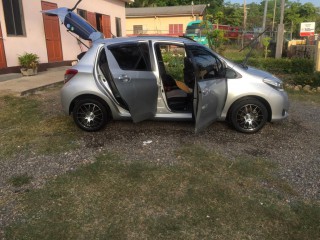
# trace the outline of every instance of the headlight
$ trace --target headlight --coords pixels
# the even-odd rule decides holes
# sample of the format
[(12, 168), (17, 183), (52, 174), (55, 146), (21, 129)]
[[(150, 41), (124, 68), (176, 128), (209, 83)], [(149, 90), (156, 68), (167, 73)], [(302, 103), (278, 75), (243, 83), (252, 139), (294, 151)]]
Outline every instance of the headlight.
[(276, 89), (280, 91), (283, 91), (283, 85), (282, 81), (279, 80), (279, 81), (274, 80), (266, 78), (262, 80), (264, 81), (263, 82)]

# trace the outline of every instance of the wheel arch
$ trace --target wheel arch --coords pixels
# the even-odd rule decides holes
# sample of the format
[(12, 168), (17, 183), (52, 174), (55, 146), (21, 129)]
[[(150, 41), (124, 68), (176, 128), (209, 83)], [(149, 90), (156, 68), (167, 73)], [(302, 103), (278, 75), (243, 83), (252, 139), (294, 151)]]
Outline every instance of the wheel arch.
[(227, 112), (226, 120), (227, 118), (229, 121), (230, 117), (231, 111), (234, 105), (239, 102), (248, 99), (255, 99), (261, 102), (266, 108), (268, 113), (268, 117), (267, 121), (270, 122), (272, 118), (272, 110), (270, 105), (267, 100), (266, 100), (262, 97), (254, 95), (249, 95), (240, 98), (234, 101), (230, 106)]
[(70, 114), (72, 113), (76, 103), (77, 102), (80, 100), (88, 99), (92, 99), (100, 102), (106, 109), (108, 114), (109, 120), (113, 118), (111, 109), (110, 108), (108, 104), (105, 100), (100, 97), (93, 94), (82, 94), (84, 95), (80, 95), (73, 99), (71, 103), (70, 102), (69, 113)]

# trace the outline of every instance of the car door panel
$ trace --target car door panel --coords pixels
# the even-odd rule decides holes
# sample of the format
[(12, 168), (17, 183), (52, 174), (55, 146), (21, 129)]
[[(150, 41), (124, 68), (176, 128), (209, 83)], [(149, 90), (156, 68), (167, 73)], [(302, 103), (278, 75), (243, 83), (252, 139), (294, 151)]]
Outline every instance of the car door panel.
[(106, 53), (110, 68), (110, 71), (115, 85), (121, 97), (124, 101), (128, 107), (131, 115), (134, 122), (137, 122), (149, 119), (155, 116), (157, 108), (157, 100), (158, 88), (157, 81), (156, 77), (152, 71), (130, 70), (125, 70), (120, 68), (116, 60), (111, 51), (107, 48), (105, 48)]
[[(204, 47), (196, 45), (186, 45), (188, 56), (192, 62), (194, 70), (195, 79), (194, 94), (193, 111), (195, 119), (195, 131), (196, 133), (201, 131), (207, 127), (220, 117), (226, 100), (227, 94), (227, 80), (223, 74), (217, 73), (218, 67), (223, 68), (222, 63), (214, 54)], [(216, 64), (217, 66), (213, 66)]]
[(225, 97), (226, 82), (225, 79), (213, 79), (211, 80), (205, 80), (197, 81), (197, 93), (196, 91), (197, 96), (195, 100), (194, 106), (196, 106), (195, 119), (196, 124), (195, 125), (195, 131), (196, 133), (202, 130), (212, 124), (215, 120), (219, 118), (223, 109), (226, 98)]

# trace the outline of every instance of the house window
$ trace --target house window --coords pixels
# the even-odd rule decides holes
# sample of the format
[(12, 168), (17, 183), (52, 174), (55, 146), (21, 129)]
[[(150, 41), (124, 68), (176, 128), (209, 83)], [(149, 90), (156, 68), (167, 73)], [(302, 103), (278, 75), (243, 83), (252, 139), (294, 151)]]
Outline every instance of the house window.
[(77, 9), (78, 16), (79, 14), (82, 18), (87, 19), (87, 11), (82, 9)]
[(141, 25), (134, 25), (133, 28), (133, 34), (143, 34), (143, 26)]
[(169, 34), (182, 35), (183, 35), (183, 24), (169, 24)]
[(117, 37), (121, 37), (122, 35), (121, 20), (121, 18), (116, 17), (116, 35)]
[(22, 0), (9, 0), (11, 1), (6, 0), (2, 0), (4, 14), (7, 33), (9, 37), (10, 35), (19, 36), (24, 36), (25, 34), (24, 18), (22, 4)]

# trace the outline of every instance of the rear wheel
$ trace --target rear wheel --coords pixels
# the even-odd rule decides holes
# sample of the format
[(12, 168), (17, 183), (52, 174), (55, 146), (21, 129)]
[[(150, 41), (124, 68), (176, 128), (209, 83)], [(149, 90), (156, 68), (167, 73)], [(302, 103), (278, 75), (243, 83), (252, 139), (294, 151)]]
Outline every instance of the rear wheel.
[(105, 106), (98, 101), (94, 99), (82, 99), (84, 100), (79, 100), (75, 105), (74, 109), (73, 110), (73, 119), (77, 126), (86, 131), (97, 131), (101, 129), (106, 125), (107, 121), (108, 114)]
[(254, 133), (260, 130), (264, 126), (267, 121), (268, 117), (268, 112), (264, 104), (258, 100), (253, 98), (248, 98), (235, 103), (232, 107), (230, 114), (230, 121), (233, 127), (238, 131), (246, 133)]

